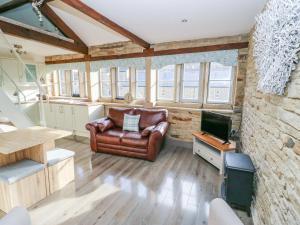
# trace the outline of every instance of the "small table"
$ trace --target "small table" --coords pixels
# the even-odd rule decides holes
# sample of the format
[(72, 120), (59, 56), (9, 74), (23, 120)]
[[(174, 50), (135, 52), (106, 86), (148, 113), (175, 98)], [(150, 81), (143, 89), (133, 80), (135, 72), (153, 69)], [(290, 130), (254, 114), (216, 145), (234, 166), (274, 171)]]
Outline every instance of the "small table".
[[(29, 207), (39, 201), (46, 197), (50, 194), (49, 187), (49, 180), (47, 164), (47, 151), (51, 150), (55, 148), (55, 140), (71, 135), (71, 132), (70, 132), (37, 126), (23, 129), (19, 129), (11, 132), (0, 133), (0, 167), (3, 174), (8, 174), (12, 180), (8, 179), (0, 180), (0, 210), (7, 212), (14, 207), (21, 205), (27, 207)], [(8, 178), (5, 175), (4, 178)]]
[(217, 138), (213, 136), (199, 131), (196, 131), (191, 134), (195, 137), (193, 137), (193, 154), (197, 154), (219, 169), (221, 176), (224, 172), (224, 157), (226, 152), (235, 152), (236, 148), (236, 142), (230, 140), (230, 143), (225, 143), (224, 145), (224, 141)]
[(55, 140), (71, 135), (71, 132), (42, 127), (36, 126), (30, 128), (20, 129), (10, 132), (0, 133), (0, 167), (13, 163), (23, 159), (30, 159), (37, 162), (45, 164), (47, 163), (46, 154), (47, 151), (55, 148)]

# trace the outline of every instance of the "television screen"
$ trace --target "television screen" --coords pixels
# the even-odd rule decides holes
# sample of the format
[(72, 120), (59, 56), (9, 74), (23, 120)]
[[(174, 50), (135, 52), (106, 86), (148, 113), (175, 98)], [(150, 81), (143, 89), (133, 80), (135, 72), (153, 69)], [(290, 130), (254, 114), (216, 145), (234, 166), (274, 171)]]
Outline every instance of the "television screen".
[(230, 117), (225, 116), (218, 114), (205, 111), (202, 111), (201, 130), (202, 132), (211, 134), (212, 135), (227, 142), (229, 141), (229, 138), (231, 130), (232, 122)]

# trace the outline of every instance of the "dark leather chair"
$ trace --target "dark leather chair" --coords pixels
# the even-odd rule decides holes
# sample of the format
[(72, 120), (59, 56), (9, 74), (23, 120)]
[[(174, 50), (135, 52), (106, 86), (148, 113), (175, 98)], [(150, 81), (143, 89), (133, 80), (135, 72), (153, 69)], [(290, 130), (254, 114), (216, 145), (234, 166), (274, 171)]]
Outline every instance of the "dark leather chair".
[[(169, 126), (167, 119), (167, 110), (161, 110), (140, 109), (128, 108), (110, 108), (109, 111), (108, 116), (87, 124), (86, 127), (90, 132), (90, 143), (92, 151), (97, 152), (107, 153), (139, 158), (148, 160), (155, 161), (163, 142)], [(139, 128), (139, 132), (123, 131), (122, 127), (123, 127), (124, 114), (136, 115), (140, 115)]]

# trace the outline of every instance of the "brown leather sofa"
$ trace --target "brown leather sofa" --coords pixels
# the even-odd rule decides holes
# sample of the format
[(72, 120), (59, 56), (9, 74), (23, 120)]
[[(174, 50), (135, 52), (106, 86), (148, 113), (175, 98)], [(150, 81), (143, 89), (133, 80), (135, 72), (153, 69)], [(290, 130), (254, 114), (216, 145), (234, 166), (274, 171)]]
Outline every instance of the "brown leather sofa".
[[(87, 124), (86, 127), (90, 132), (90, 143), (92, 151), (97, 152), (108, 153), (120, 155), (145, 159), (152, 161), (154, 161), (159, 152), (170, 124), (167, 121), (167, 110), (161, 110), (138, 109), (128, 108), (110, 108), (109, 111), (108, 116)], [(139, 127), (140, 131), (139, 132), (123, 131), (123, 124), (124, 114), (136, 115), (140, 115)]]

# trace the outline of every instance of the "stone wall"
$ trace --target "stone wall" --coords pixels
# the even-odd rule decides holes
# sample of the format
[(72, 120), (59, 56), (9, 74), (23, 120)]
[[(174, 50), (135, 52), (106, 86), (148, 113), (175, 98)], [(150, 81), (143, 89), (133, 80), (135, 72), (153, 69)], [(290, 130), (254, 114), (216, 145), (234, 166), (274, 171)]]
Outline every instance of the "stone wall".
[(255, 67), (252, 55), (252, 42), (250, 42), (247, 71), (242, 123), (242, 135), (241, 139), (243, 146), (243, 151), (251, 156), (257, 170), (256, 177), (256, 196), (252, 208), (253, 219), (255, 225), (265, 224), (266, 225), (294, 225), (299, 224), (300, 220), (300, 117), (300, 64), (298, 64), (297, 70), (293, 72), (290, 83), (288, 85), (284, 96), (267, 95), (256, 91), (258, 76)]

